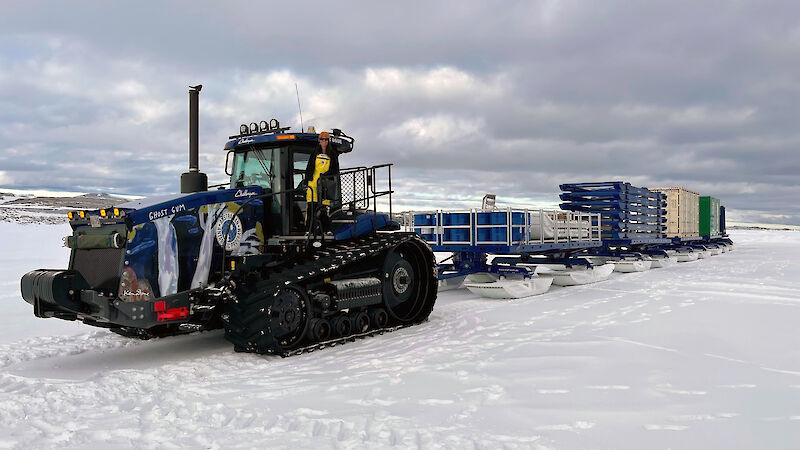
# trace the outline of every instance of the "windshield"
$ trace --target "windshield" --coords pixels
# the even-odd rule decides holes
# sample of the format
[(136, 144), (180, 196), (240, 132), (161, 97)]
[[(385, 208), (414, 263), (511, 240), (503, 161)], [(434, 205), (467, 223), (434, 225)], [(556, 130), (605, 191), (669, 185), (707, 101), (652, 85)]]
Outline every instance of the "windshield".
[(280, 190), (275, 185), (277, 173), (279, 169), (278, 158), (280, 154), (280, 148), (272, 148), (268, 149), (255, 149), (235, 154), (231, 179), (231, 188), (235, 188), (254, 185), (257, 185), (273, 191)]

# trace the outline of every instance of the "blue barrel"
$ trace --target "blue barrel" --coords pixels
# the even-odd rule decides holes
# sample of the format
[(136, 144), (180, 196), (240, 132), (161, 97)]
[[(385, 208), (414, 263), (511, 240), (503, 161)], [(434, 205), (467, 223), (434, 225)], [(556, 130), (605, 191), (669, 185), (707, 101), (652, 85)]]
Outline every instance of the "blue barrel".
[(469, 213), (442, 213), (442, 223), (444, 226), (459, 225), (469, 225)]
[(524, 218), (525, 213), (523, 212), (512, 212), (512, 224), (515, 225), (524, 225), (525, 223), (525, 216)]
[(492, 242), (505, 242), (507, 238), (506, 233), (506, 227), (492, 227), (490, 234)]
[(433, 214), (414, 214), (414, 224), (422, 226), (435, 225), (435, 218)]
[(469, 238), (469, 230), (465, 229), (444, 229), (444, 240), (450, 242), (462, 242), (466, 243)]
[(452, 215), (451, 213), (452, 219), (452, 225), (469, 225), (470, 219), (470, 214), (468, 213), (453, 213)]
[(492, 213), (484, 212), (480, 213), (477, 213), (477, 224), (480, 225), (488, 225), (492, 223), (491, 220)]
[(491, 213), (491, 224), (498, 225), (504, 225), (508, 222), (506, 222), (507, 218), (507, 214), (504, 212), (495, 212)]
[(524, 239), (524, 229), (522, 228), (513, 228), (512, 231), (512, 241), (520, 241)]
[(477, 241), (486, 242), (490, 240), (491, 236), (490, 228), (478, 228), (477, 231)]

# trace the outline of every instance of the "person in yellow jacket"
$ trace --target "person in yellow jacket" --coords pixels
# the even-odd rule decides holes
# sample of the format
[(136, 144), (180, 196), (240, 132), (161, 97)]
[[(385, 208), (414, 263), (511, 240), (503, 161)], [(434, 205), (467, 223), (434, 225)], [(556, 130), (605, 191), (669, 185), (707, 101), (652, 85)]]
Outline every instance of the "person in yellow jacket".
[[(334, 177), (339, 174), (338, 150), (330, 143), (330, 134), (326, 131), (322, 131), (318, 137), (318, 146), (311, 155), (307, 164), (305, 178), (308, 188), (306, 192), (306, 200), (310, 206), (319, 202), (329, 207), (332, 203), (330, 198), (338, 198), (338, 181)], [(327, 192), (326, 198), (319, 199), (322, 192), (320, 181), (322, 177), (329, 178), (333, 178), (333, 183), (328, 184), (329, 188), (332, 188), (334, 192)], [(313, 205), (309, 210), (314, 211)]]
[[(320, 179), (330, 171), (331, 161), (330, 156), (324, 153), (319, 153), (314, 158), (314, 167), (313, 172), (307, 183), (308, 187), (306, 194), (306, 201), (315, 203), (319, 201), (319, 195), (321, 190)], [(330, 200), (325, 199), (321, 202), (326, 205), (330, 205)]]

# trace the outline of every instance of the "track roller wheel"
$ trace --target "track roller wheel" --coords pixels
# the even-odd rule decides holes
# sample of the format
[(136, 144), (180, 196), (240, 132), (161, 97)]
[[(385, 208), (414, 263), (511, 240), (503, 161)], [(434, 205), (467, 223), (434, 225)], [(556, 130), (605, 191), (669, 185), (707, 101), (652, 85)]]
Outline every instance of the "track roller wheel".
[(386, 326), (388, 322), (388, 316), (385, 310), (381, 308), (370, 310), (369, 314), (372, 325), (372, 327), (378, 329), (382, 328)]
[(361, 333), (365, 332), (369, 329), (370, 325), (370, 319), (367, 313), (362, 311), (356, 314), (353, 318), (353, 327), (356, 333)]
[(309, 325), (309, 329), (308, 333), (311, 340), (315, 342), (325, 341), (330, 337), (331, 331), (331, 325), (329, 321), (325, 319), (312, 319)]
[(332, 327), (334, 332), (336, 336), (344, 337), (349, 336), (352, 332), (352, 323), (349, 317), (345, 315), (341, 315), (332, 320)]

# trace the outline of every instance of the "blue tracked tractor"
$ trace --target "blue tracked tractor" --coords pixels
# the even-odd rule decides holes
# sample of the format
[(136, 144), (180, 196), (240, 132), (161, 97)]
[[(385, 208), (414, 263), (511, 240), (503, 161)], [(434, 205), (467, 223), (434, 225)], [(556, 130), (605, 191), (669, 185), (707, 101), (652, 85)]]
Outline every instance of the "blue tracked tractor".
[[(226, 144), (229, 185), (208, 191), (206, 175), (198, 171), (198, 97), (201, 86), (190, 89), (190, 169), (181, 176), (181, 194), (143, 199), (96, 211), (69, 212), (72, 234), (63, 240), (71, 250), (68, 270), (39, 269), (25, 274), (21, 281), (22, 298), (33, 305), (36, 317), (78, 320), (128, 336), (150, 338), (224, 327), (225, 335), (237, 351), (287, 355), (426, 321), (437, 297), (436, 263), (431, 248), (414, 233), (398, 232), (399, 225), (391, 220), (391, 164), (340, 170), (336, 173), (324, 173), (331, 163), (314, 160), (320, 136), (315, 131), (291, 133), (275, 120), (245, 125)], [(331, 131), (329, 145), (342, 155), (353, 150), (354, 139), (339, 130)], [(378, 212), (378, 202), (388, 204), (389, 214)], [(316, 168), (313, 178), (306, 177), (306, 167)]]

